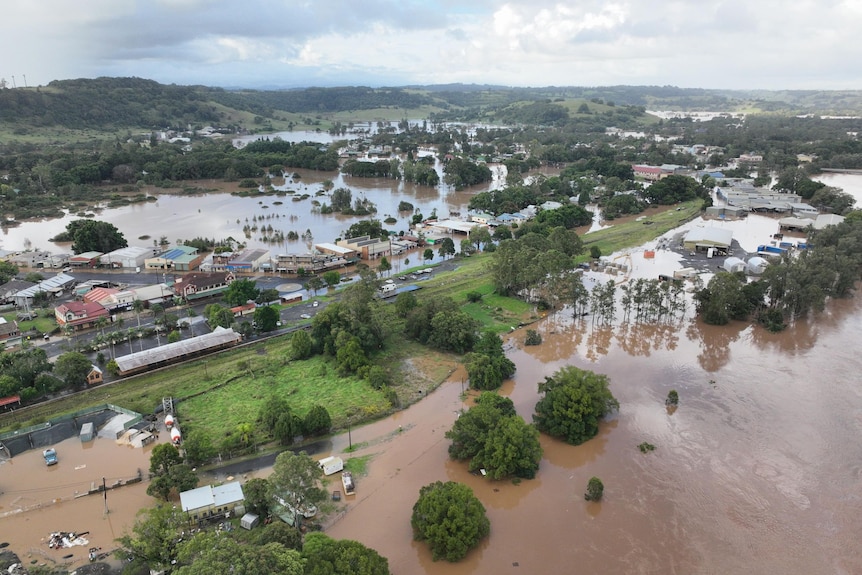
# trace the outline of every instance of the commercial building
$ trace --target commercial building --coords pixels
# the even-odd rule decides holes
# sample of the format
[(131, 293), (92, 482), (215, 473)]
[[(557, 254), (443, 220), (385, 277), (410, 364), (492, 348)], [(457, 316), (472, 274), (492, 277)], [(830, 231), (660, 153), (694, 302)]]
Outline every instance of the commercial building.
[(197, 249), (193, 247), (181, 245), (165, 251), (157, 256), (145, 259), (145, 266), (147, 270), (153, 270), (158, 269), (165, 270), (172, 269), (178, 271), (189, 271), (197, 269), (206, 256), (203, 254), (199, 254)]
[(69, 326), (77, 330), (95, 326), (96, 322), (101, 318), (110, 318), (108, 310), (100, 304), (95, 302), (70, 301), (62, 304), (55, 308), (55, 319), (60, 327)]
[(226, 291), (235, 278), (231, 272), (219, 272), (203, 273), (199, 272), (184, 275), (177, 278), (173, 286), (173, 290), (176, 295), (187, 300), (199, 299), (205, 297), (217, 295)]
[(705, 251), (711, 248), (719, 252), (726, 253), (730, 250), (733, 237), (732, 231), (721, 228), (713, 227), (695, 227), (687, 233), (683, 240), (684, 249), (694, 252), (699, 251)]
[(384, 240), (379, 238), (374, 238), (367, 235), (358, 237), (339, 240), (336, 245), (352, 250), (359, 255), (362, 260), (370, 260), (377, 259), (384, 256), (391, 256), (391, 245), (388, 238)]
[(200, 356), (209, 353), (234, 346), (241, 340), (241, 335), (229, 328), (217, 327), (213, 332), (190, 338), (176, 342), (118, 357), (116, 359), (119, 374), (124, 376), (142, 372), (171, 364), (175, 362)]
[(145, 267), (145, 261), (155, 255), (153, 249), (149, 248), (134, 246), (121, 248), (105, 254), (100, 259), (101, 265), (113, 268), (133, 269)]

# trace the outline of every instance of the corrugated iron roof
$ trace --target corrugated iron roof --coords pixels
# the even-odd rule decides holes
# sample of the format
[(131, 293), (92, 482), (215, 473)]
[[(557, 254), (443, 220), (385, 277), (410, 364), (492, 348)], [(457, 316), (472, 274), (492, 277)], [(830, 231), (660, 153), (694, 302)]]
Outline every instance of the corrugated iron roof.
[(164, 345), (159, 347), (138, 352), (116, 358), (116, 362), (120, 372), (127, 372), (199, 352), (240, 340), (241, 336), (230, 328), (218, 327), (211, 333)]

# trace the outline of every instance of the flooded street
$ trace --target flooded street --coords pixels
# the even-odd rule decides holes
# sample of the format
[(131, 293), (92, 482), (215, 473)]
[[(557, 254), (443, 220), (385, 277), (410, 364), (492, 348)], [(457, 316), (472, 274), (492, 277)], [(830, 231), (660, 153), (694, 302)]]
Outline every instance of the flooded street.
[[(115, 548), (115, 540), (131, 526), (138, 510), (151, 505), (154, 500), (146, 494), (147, 481), (111, 489), (114, 483), (135, 478), (140, 471), (147, 478), (150, 453), (154, 443), (142, 449), (117, 444), (115, 440), (101, 437), (83, 444), (77, 436), (55, 444), (59, 462), (47, 468), (40, 449), (28, 451), (0, 464), (0, 540), (8, 543), (27, 565), (32, 559), (49, 564), (64, 563), (75, 565), (86, 563), (89, 547), (101, 547), (105, 552)], [(60, 549), (48, 548), (49, 534), (58, 531), (84, 533), (89, 545)], [(103, 477), (107, 486), (107, 515), (104, 494), (82, 495), (102, 485)], [(167, 441), (167, 433), (161, 433), (160, 440)]]

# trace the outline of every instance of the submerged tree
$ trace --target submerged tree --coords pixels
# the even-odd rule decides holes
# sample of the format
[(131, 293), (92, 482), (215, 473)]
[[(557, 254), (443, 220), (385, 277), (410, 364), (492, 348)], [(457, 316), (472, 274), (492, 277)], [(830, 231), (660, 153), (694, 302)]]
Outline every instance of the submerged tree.
[(619, 404), (608, 388), (608, 377), (572, 366), (567, 366), (558, 371), (539, 385), (539, 391), (544, 395), (536, 405), (533, 418), (539, 430), (563, 439), (569, 443), (577, 445), (597, 435), (599, 421), (607, 414), (618, 408)]

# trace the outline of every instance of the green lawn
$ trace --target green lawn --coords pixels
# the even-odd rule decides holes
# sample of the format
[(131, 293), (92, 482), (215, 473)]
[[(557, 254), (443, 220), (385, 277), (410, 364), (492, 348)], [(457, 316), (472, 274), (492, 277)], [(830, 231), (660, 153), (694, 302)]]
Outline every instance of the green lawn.
[[(449, 297), (461, 305), (463, 310), (481, 323), (483, 328), (494, 330), (499, 333), (509, 331), (511, 327), (532, 320), (533, 306), (519, 299), (495, 294), (493, 284), (487, 272), (487, 266), (493, 254), (483, 253), (466, 258), (460, 258), (457, 270), (437, 272), (434, 277), (422, 283), (423, 289), (416, 293), (419, 300), (436, 297)], [(484, 295), (480, 302), (470, 303), (467, 298), (469, 292), (478, 292)]]
[(304, 361), (285, 362), (283, 358), (271, 357), (267, 354), (249, 362), (249, 368), (244, 375), (229, 384), (180, 402), (177, 409), (179, 419), (185, 425), (205, 433), (214, 439), (234, 430), (242, 423), (254, 423), (263, 404), (274, 395), (287, 399), (292, 411), (302, 417), (315, 405), (325, 406), (333, 421), (333, 427), (341, 427), (346, 423), (349, 413), (360, 419), (371, 419), (387, 411), (391, 407), (382, 392), (372, 389), (366, 381), (353, 377), (341, 378), (323, 356), (316, 356)]

